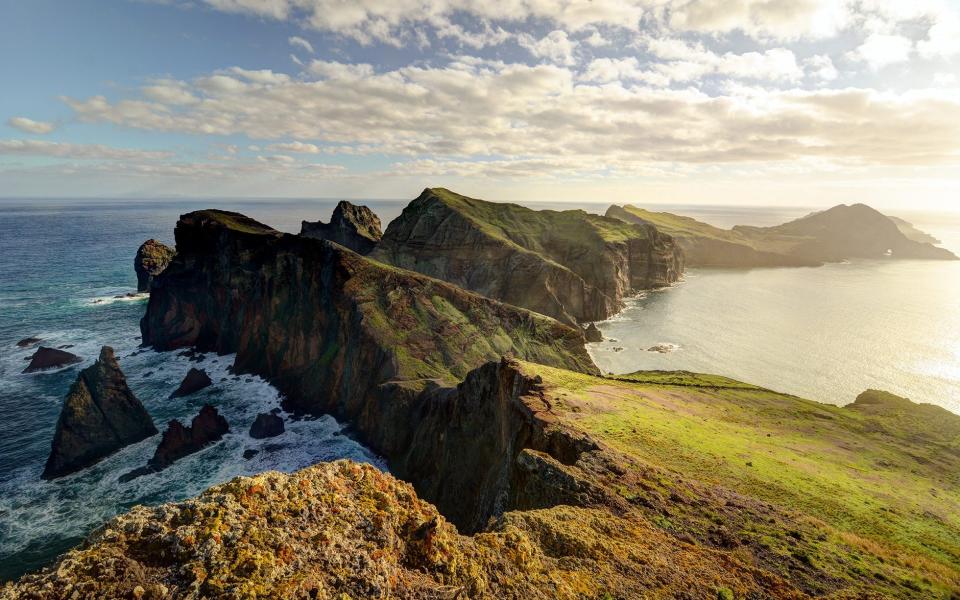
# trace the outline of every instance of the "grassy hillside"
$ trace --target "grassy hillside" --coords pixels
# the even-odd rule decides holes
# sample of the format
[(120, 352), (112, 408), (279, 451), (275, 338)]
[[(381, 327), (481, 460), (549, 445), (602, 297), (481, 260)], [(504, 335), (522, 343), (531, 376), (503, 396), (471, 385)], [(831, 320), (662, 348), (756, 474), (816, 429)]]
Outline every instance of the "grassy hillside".
[[(526, 367), (542, 376), (548, 395), (555, 399), (554, 410), (565, 421), (646, 464), (666, 469), (663, 493), (683, 498), (675, 489), (680, 478), (718, 487), (783, 509), (808, 526), (812, 534), (744, 512), (745, 522), (722, 524), (736, 530), (738, 552), (750, 562), (765, 562), (789, 576), (793, 558), (817, 572), (817, 581), (843, 581), (862, 589), (888, 589), (887, 595), (948, 598), (960, 588), (960, 417), (932, 405), (917, 405), (887, 393), (868, 391), (847, 407), (834, 407), (782, 394), (721, 377), (680, 372), (639, 372), (612, 380), (530, 365)], [(704, 516), (691, 501), (670, 502), (669, 513), (653, 517), (663, 528), (683, 538), (702, 529)]]

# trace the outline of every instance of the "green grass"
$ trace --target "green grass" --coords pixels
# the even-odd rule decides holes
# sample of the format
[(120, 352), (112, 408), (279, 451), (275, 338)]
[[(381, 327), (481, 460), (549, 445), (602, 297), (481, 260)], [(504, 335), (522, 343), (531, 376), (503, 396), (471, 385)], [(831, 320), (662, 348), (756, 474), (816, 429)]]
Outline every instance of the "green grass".
[(706, 238), (747, 245), (751, 245), (746, 237), (735, 231), (722, 229), (697, 220), (692, 218), (665, 212), (654, 212), (628, 204), (620, 208), (631, 216), (653, 224), (661, 231), (675, 237), (698, 238)]
[[(566, 421), (645, 463), (660, 466), (707, 484), (719, 486), (802, 514), (812, 521), (825, 523), (825, 540), (817, 543), (817, 552), (793, 557), (812, 566), (849, 564), (849, 547), (863, 550), (857, 568), (886, 577), (910, 590), (926, 577), (937, 590), (960, 584), (960, 431), (960, 418), (934, 406), (913, 404), (889, 394), (864, 394), (857, 403), (846, 407), (829, 406), (745, 384), (723, 377), (682, 372), (640, 372), (612, 379), (595, 377), (535, 366), (530, 371), (540, 374)], [(760, 530), (772, 552), (790, 553), (789, 539)]]

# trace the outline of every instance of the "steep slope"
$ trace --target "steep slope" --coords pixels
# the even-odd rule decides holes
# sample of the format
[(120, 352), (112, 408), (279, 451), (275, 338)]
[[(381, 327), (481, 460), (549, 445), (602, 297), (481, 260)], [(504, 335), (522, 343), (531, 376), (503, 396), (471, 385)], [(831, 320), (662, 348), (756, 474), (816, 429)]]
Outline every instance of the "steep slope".
[(157, 433), (154, 423), (141, 402), (129, 388), (111, 347), (103, 346), (97, 362), (80, 372), (65, 399), (56, 427), (51, 450), (42, 475), (44, 479), (58, 478), (89, 466), (120, 449)]
[(790, 266), (817, 266), (818, 261), (757, 249), (746, 235), (737, 231), (721, 229), (692, 218), (664, 212), (649, 211), (629, 204), (622, 207), (614, 205), (608, 208), (605, 216), (631, 223), (648, 223), (656, 226), (658, 230), (671, 236), (675, 239), (684, 252), (687, 266), (738, 268)]
[(675, 282), (682, 270), (682, 255), (673, 240), (650, 225), (633, 225), (579, 211), (537, 211), (516, 205), (475, 200), (440, 188), (427, 189), (404, 209), (402, 215), (390, 223), (372, 258), (429, 275), (496, 299), (572, 323), (605, 319), (619, 310), (624, 297), (633, 291), (663, 286)]
[(849, 258), (882, 258), (956, 260), (956, 256), (948, 250), (909, 239), (890, 218), (863, 204), (839, 205), (775, 227), (758, 227), (736, 226), (734, 231), (748, 237), (756, 247), (814, 260), (827, 261), (837, 261)]
[(346, 201), (340, 201), (333, 211), (330, 223), (302, 221), (300, 236), (318, 239), (325, 239), (335, 242), (361, 254), (368, 254), (382, 237), (381, 224), (379, 218), (367, 206), (358, 206)]
[(282, 234), (239, 214), (204, 210), (182, 216), (176, 227), (177, 257), (156, 281), (141, 326), (144, 343), (165, 350), (188, 346), (225, 353), (237, 352), (235, 369), (267, 376), (285, 395), (289, 409), (331, 413), (353, 423), (359, 436), (377, 451), (391, 457), (410, 447), (411, 439), (435, 399), (421, 391), (455, 383), (480, 364), (509, 355), (585, 372), (597, 372), (586, 352), (582, 332), (538, 314), (499, 303), (426, 276), (377, 263), (330, 242)]
[(906, 220), (899, 217), (887, 215), (888, 217), (907, 238), (916, 242), (937, 245), (941, 244), (941, 240), (919, 229), (911, 223)]
[[(458, 387), (426, 390), (436, 402), (415, 425), (420, 431), (411, 449), (421, 470), (408, 474), (421, 497), (434, 494), (456, 473), (476, 487), (450, 490), (460, 498), (436, 511), (406, 485), (367, 466), (344, 462), (316, 466), (290, 476), (270, 473), (216, 487), (194, 501), (150, 509), (141, 507), (109, 524), (84, 547), (68, 554), (57, 566), (4, 588), (1, 598), (55, 598), (76, 589), (79, 597), (185, 598), (189, 595), (272, 598), (300, 597), (495, 598), (948, 598), (960, 589), (960, 571), (956, 437), (960, 432), (960, 416), (936, 414), (945, 424), (927, 439), (914, 438), (930, 410), (873, 391), (848, 408), (824, 406), (720, 377), (685, 373), (637, 373), (617, 380), (505, 360), (475, 369)], [(457, 507), (487, 505), (493, 497), (502, 499), (502, 509), (471, 538), (459, 534), (446, 520), (464, 521)]]
[(162, 272), (173, 258), (174, 250), (154, 239), (148, 239), (139, 247), (134, 260), (134, 266), (137, 279), (137, 292), (148, 292), (153, 279)]

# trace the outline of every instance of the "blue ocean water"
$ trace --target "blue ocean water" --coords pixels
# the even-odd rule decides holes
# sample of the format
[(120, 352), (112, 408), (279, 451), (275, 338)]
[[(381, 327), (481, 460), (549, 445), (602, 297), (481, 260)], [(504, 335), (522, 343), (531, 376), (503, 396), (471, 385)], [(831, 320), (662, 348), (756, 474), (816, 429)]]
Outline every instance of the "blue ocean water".
[[(139, 321), (145, 309), (145, 298), (115, 298), (136, 288), (132, 262), (138, 245), (150, 236), (172, 245), (174, 224), (181, 213), (208, 207), (236, 210), (284, 231), (299, 232), (300, 219), (329, 219), (335, 200), (187, 201), (0, 200), (0, 581), (44, 565), (109, 518), (137, 503), (154, 504), (188, 497), (235, 476), (273, 469), (291, 471), (319, 461), (347, 457), (384, 466), (380, 459), (342, 433), (342, 426), (330, 417), (289, 422), (282, 437), (254, 441), (246, 433), (255, 415), (279, 406), (280, 397), (270, 385), (256, 377), (235, 377), (227, 372), (233, 357), (206, 356), (201, 363), (216, 384), (194, 396), (172, 400), (167, 397), (194, 363), (186, 356), (140, 349)], [(646, 368), (685, 369), (719, 373), (826, 402), (846, 403), (866, 387), (879, 387), (960, 411), (960, 263), (866, 261), (811, 269), (769, 269), (749, 271), (692, 271), (680, 285), (633, 299), (624, 312), (600, 327), (615, 340), (590, 346), (596, 361), (604, 371), (623, 372)], [(90, 469), (53, 482), (39, 481), (61, 403), (78, 370), (92, 363), (104, 343), (114, 347), (133, 391), (141, 398), (161, 430), (169, 419), (189, 420), (208, 401), (227, 417), (233, 431), (224, 441), (184, 459), (163, 472), (120, 484), (116, 477), (146, 462), (156, 445), (157, 436), (128, 447)], [(771, 225), (809, 213), (803, 208), (656, 206), (726, 227), (736, 224)], [(85, 361), (61, 371), (21, 375), (32, 349), (18, 349), (15, 342), (29, 336), (42, 337), (46, 346), (68, 346)], [(945, 240), (946, 246), (960, 251), (960, 222), (940, 215), (902, 215)], [(403, 209), (404, 201), (363, 201), (377, 212), (385, 225)], [(607, 204), (587, 202), (577, 205), (540, 202), (528, 204), (537, 209), (579, 208), (603, 214)], [(646, 351), (656, 343), (673, 343), (678, 349), (665, 355)], [(247, 448), (261, 451), (249, 462), (241, 457)]]

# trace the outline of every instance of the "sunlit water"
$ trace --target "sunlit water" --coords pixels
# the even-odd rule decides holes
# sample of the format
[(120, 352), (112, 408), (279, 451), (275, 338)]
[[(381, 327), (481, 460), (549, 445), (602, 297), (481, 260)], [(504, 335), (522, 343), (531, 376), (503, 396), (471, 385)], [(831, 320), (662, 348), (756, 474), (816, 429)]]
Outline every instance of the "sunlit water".
[[(609, 340), (590, 346), (591, 354), (604, 371), (622, 373), (645, 369), (686, 370), (716, 373), (827, 403), (847, 404), (866, 388), (881, 388), (920, 402), (937, 404), (960, 414), (960, 261), (851, 261), (814, 268), (735, 270), (690, 270), (678, 285), (630, 300), (623, 312), (598, 326)], [(940, 238), (948, 248), (960, 253), (960, 219), (955, 216), (907, 215), (903, 215)], [(662, 353), (649, 350), (659, 344), (671, 344), (675, 351)]]
[[(253, 440), (246, 434), (256, 414), (279, 406), (277, 390), (258, 378), (227, 373), (233, 357), (209, 355), (199, 364), (209, 372), (216, 385), (188, 398), (167, 399), (193, 363), (185, 356), (140, 349), (139, 320), (145, 310), (145, 299), (114, 299), (135, 287), (132, 259), (139, 244), (151, 236), (172, 245), (177, 215), (206, 206), (237, 210), (285, 231), (299, 231), (300, 219), (329, 219), (334, 201), (155, 202), (95, 202), (77, 201), (0, 202), (0, 581), (45, 564), (109, 518), (137, 503), (153, 504), (189, 497), (216, 483), (270, 469), (291, 471), (319, 461), (344, 457), (385, 464), (342, 432), (342, 426), (330, 417), (286, 423), (287, 431), (275, 439)], [(632, 301), (625, 312), (600, 327), (617, 341), (593, 345), (592, 352), (602, 369), (617, 372), (656, 368), (716, 372), (827, 402), (846, 403), (866, 387), (879, 387), (958, 410), (960, 399), (960, 348), (959, 263), (866, 262), (807, 269), (690, 272), (682, 285)], [(104, 343), (114, 346), (130, 385), (162, 430), (171, 418), (189, 421), (203, 403), (215, 404), (228, 420), (232, 431), (223, 441), (180, 461), (167, 470), (122, 484), (116, 478), (150, 458), (160, 436), (129, 446), (90, 469), (54, 482), (39, 481), (63, 398), (79, 370), (91, 363)], [(670, 207), (675, 211), (728, 227), (737, 223), (769, 225), (805, 214), (807, 209), (783, 209)], [(69, 345), (85, 362), (56, 372), (21, 375), (31, 350), (15, 348), (16, 340), (36, 334), (49, 346)], [(404, 207), (402, 202), (368, 201), (386, 225)], [(960, 236), (947, 239), (956, 230), (936, 219), (922, 224), (958, 249)], [(644, 350), (657, 343), (676, 343), (677, 351), (661, 355)], [(607, 205), (586, 203), (579, 207), (602, 214)], [(247, 448), (261, 451), (250, 461), (241, 457)], [(534, 208), (570, 208), (566, 205), (535, 203)]]

